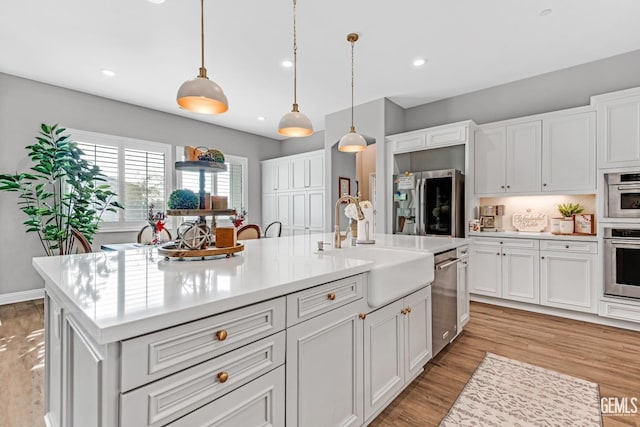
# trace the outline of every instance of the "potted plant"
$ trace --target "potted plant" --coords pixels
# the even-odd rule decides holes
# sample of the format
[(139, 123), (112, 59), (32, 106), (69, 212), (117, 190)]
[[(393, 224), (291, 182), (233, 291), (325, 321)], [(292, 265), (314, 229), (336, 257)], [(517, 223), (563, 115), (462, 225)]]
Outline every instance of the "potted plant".
[(26, 147), (29, 151), (28, 155), (33, 164), (29, 172), (11, 174), (0, 174), (0, 191), (18, 192), (18, 205), (28, 218), (24, 223), (27, 231), (37, 233), (46, 255), (62, 255), (70, 253), (72, 247), (71, 230), (76, 228), (90, 243), (106, 210), (113, 212), (124, 207), (113, 199), (117, 196), (106, 183), (107, 177), (101, 173), (100, 168), (82, 158), (83, 153), (69, 135), (64, 135), (65, 128), (43, 124), (35, 143)]
[(573, 215), (578, 214), (584, 211), (584, 208), (578, 203), (575, 204), (571, 203), (558, 204), (558, 210), (563, 217), (559, 225), (559, 230), (560, 234), (572, 234), (574, 231), (574, 226)]

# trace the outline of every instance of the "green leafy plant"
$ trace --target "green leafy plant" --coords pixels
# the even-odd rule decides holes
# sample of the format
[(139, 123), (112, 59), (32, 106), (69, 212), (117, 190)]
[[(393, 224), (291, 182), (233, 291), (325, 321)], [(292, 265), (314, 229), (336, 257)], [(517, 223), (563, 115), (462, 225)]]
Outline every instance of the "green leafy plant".
[(574, 204), (572, 203), (563, 203), (565, 204), (560, 204), (558, 205), (558, 209), (561, 215), (566, 218), (571, 217), (572, 217), (572, 215), (581, 213), (585, 210), (584, 209), (579, 203)]
[(199, 206), (199, 198), (193, 191), (186, 189), (177, 189), (172, 192), (169, 197), (168, 202), (168, 207), (171, 209), (197, 209)]
[(114, 212), (124, 207), (114, 200), (115, 194), (106, 183), (107, 178), (101, 172), (99, 167), (91, 164), (82, 157), (83, 153), (69, 135), (63, 135), (66, 129), (58, 126), (42, 124), (35, 143), (26, 147), (29, 151), (28, 155), (33, 163), (30, 173), (0, 174), (0, 191), (19, 192), (18, 206), (29, 218), (24, 222), (27, 232), (36, 232), (47, 255), (67, 254), (71, 252), (74, 240), (69, 238), (72, 228), (76, 229), (91, 242), (104, 213), (108, 211)]

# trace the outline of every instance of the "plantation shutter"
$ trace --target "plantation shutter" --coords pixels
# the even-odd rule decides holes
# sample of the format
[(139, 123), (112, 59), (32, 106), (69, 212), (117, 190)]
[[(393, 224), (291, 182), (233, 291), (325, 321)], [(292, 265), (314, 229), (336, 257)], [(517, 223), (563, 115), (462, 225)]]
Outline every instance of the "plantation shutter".
[(127, 148), (124, 150), (125, 208), (125, 221), (140, 221), (147, 220), (149, 207), (152, 203), (155, 212), (165, 210), (165, 156), (163, 152), (144, 151)]
[[(81, 157), (90, 163), (98, 166), (103, 174), (107, 177), (107, 183), (97, 183), (98, 185), (102, 184), (106, 184), (110, 185), (111, 190), (118, 194), (118, 179), (119, 175), (118, 156), (118, 148), (114, 146), (77, 142), (78, 146), (84, 153)], [(104, 212), (102, 219), (106, 222), (118, 222), (118, 212)], [(118, 201), (122, 202), (119, 197), (114, 197), (112, 201)]]

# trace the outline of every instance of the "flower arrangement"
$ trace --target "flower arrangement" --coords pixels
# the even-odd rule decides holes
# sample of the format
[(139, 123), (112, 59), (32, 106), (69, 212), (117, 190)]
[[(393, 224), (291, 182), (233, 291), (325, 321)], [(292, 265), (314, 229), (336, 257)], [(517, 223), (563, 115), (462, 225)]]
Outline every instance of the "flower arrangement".
[(234, 216), (230, 216), (229, 219), (233, 224), (236, 228), (240, 227), (243, 223), (248, 213), (247, 212), (244, 208), (241, 208), (239, 212)]
[[(354, 203), (349, 203), (345, 206), (344, 210), (345, 216), (351, 220), (356, 221), (358, 220), (358, 214), (357, 209)], [(361, 209), (368, 209), (372, 208), (372, 205), (370, 201), (360, 201), (359, 205)]]
[(148, 213), (148, 217), (147, 221), (152, 231), (152, 239), (151, 244), (155, 245), (160, 243), (160, 234), (165, 228), (165, 213), (160, 211), (153, 213), (154, 205), (150, 203)]

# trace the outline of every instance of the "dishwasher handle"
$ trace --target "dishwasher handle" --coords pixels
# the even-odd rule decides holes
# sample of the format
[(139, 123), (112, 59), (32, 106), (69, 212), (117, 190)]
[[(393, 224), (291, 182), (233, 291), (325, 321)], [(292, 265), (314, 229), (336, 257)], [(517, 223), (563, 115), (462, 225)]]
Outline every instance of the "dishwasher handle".
[(440, 263), (435, 266), (435, 270), (443, 270), (451, 266), (460, 262), (461, 260), (461, 258), (456, 258)]

